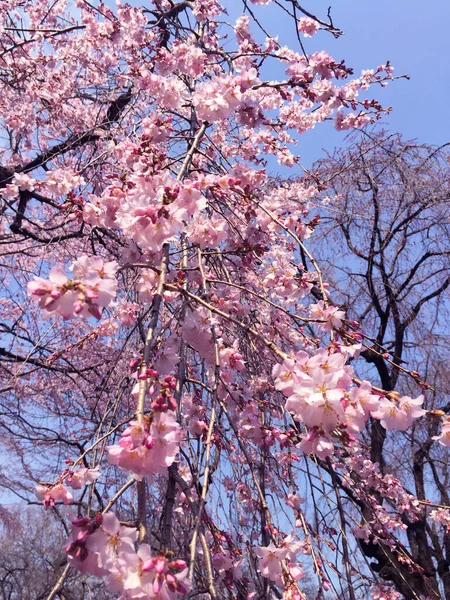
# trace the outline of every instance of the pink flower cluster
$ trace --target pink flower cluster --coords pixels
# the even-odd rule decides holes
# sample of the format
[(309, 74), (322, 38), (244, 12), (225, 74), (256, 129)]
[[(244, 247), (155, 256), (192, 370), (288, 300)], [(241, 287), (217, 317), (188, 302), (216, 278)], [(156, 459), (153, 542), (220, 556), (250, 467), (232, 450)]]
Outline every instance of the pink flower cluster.
[(162, 471), (173, 463), (178, 453), (182, 435), (182, 430), (176, 419), (173, 411), (155, 412), (151, 418), (147, 418), (141, 423), (135, 421), (131, 422), (129, 427), (124, 431), (118, 445), (107, 446), (108, 459), (110, 463), (130, 472), (138, 479), (144, 476), (151, 476)]
[(45, 508), (53, 507), (57, 501), (66, 504), (70, 504), (73, 500), (73, 495), (62, 482), (65, 475), (67, 475), (65, 482), (70, 487), (75, 490), (80, 489), (85, 486), (94, 483), (101, 473), (98, 468), (92, 469), (84, 468), (80, 468), (74, 472), (67, 469), (55, 485), (38, 485), (35, 489), (35, 494), (38, 499), (42, 500)]
[(194, 44), (194, 40), (190, 43), (179, 42), (176, 40), (170, 50), (163, 48), (160, 49), (156, 66), (158, 73), (162, 75), (167, 75), (176, 71), (188, 75), (193, 78), (201, 76), (204, 71), (207, 55), (203, 53), (201, 49)]
[(401, 594), (397, 592), (391, 587), (387, 585), (381, 584), (374, 584), (370, 589), (372, 600), (397, 600), (401, 598)]
[(445, 527), (446, 531), (450, 533), (450, 510), (441, 508), (430, 511), (430, 517), (434, 523), (438, 523)]
[(69, 486), (73, 489), (77, 490), (87, 485), (94, 483), (100, 476), (100, 472), (99, 468), (92, 469), (84, 468), (80, 468), (74, 472), (70, 472), (68, 477), (66, 481)]
[(326, 350), (320, 350), (315, 356), (311, 357), (303, 351), (297, 353), (295, 359), (286, 359), (283, 364), (274, 366), (275, 387), (287, 396), (286, 409), (293, 414), (296, 419), (302, 422), (311, 429), (300, 447), (306, 452), (314, 452), (321, 458), (331, 455), (333, 451), (333, 444), (329, 436), (337, 426), (345, 422), (345, 414), (344, 401), (346, 393), (352, 382), (352, 368), (345, 366), (346, 358), (341, 354), (330, 355)]
[[(333, 353), (321, 348), (312, 358), (304, 351), (297, 352), (294, 359), (287, 359), (273, 368), (276, 389), (281, 391), (287, 396), (286, 409), (310, 429), (299, 446), (307, 453), (314, 453), (322, 459), (333, 454), (332, 432), (339, 426), (350, 434), (361, 432), (369, 416), (379, 419), (385, 429), (394, 429), (405, 430), (418, 418), (427, 412), (420, 408), (424, 400), (423, 396), (413, 399), (407, 396), (392, 400), (372, 393), (372, 385), (367, 382), (362, 382), (359, 387), (352, 387), (353, 369), (346, 365), (347, 354)], [(330, 314), (330, 319), (340, 319), (335, 312)]]
[(248, 72), (244, 72), (238, 75), (223, 75), (212, 79), (199, 85), (193, 96), (192, 100), (197, 112), (198, 117), (204, 121), (211, 122), (221, 121), (229, 117), (245, 100), (244, 92), (253, 85), (259, 83), (258, 74), (255, 68), (251, 68)]
[[(406, 491), (400, 481), (389, 473), (382, 475), (378, 463), (373, 463), (362, 449), (357, 439), (348, 446), (344, 452), (338, 452), (340, 468), (346, 467), (341, 476), (344, 486), (351, 488), (353, 494), (372, 509), (372, 519), (354, 528), (354, 534), (358, 537), (367, 541), (370, 537), (376, 540), (378, 536), (383, 539), (383, 543), (396, 544), (392, 532), (406, 530), (405, 517), (410, 522), (414, 522), (423, 517), (423, 509), (416, 497)], [(373, 495), (372, 490), (377, 490), (377, 492), (386, 502), (380, 503), (378, 498)]]
[(334, 306), (325, 307), (324, 301), (320, 300), (317, 304), (310, 304), (310, 317), (319, 321), (324, 321), (318, 325), (318, 328), (323, 331), (330, 331), (335, 328), (338, 329), (342, 326), (342, 319), (345, 318), (345, 312)]
[(139, 304), (126, 302), (122, 302), (116, 306), (114, 313), (122, 325), (127, 326), (132, 326), (136, 321), (136, 317), (139, 312), (140, 308)]
[(292, 541), (291, 536), (288, 536), (278, 548), (272, 541), (268, 546), (262, 547), (255, 547), (254, 552), (259, 559), (258, 564), (258, 569), (261, 574), (278, 585), (283, 587), (283, 574), (286, 574), (291, 582), (301, 580), (304, 576), (304, 572), (300, 565), (295, 563), (296, 559), (296, 554), (301, 547), (301, 543)]
[(304, 34), (305, 37), (310, 37), (316, 33), (320, 29), (320, 25), (316, 20), (306, 17), (299, 19), (298, 26), (298, 31)]
[(379, 410), (373, 412), (372, 415), (375, 418), (380, 419), (381, 424), (388, 430), (396, 429), (402, 431), (407, 430), (412, 424), (414, 420), (426, 414), (425, 410), (421, 408), (425, 396), (421, 395), (415, 399), (405, 396), (399, 398), (396, 403), (386, 398), (381, 399)]
[(191, 180), (186, 179), (183, 183), (177, 182), (167, 171), (163, 174), (144, 175), (137, 171), (129, 178), (129, 192), (125, 195), (114, 186), (109, 186), (95, 204), (87, 203), (84, 208), (85, 214), (85, 220), (92, 224), (101, 224), (122, 229), (126, 236), (134, 240), (141, 248), (151, 252), (159, 252), (163, 244), (171, 240), (176, 234), (185, 229), (187, 223), (201, 210), (205, 208), (207, 203), (203, 192), (204, 184), (201, 179)]
[(73, 520), (73, 528), (65, 549), (68, 555), (69, 563), (83, 574), (88, 573), (98, 577), (107, 576), (106, 585), (111, 592), (123, 594), (122, 598), (148, 600), (171, 600), (180, 595), (184, 595), (190, 590), (190, 583), (187, 577), (186, 562), (179, 560), (169, 560), (162, 554), (152, 556), (148, 544), (142, 544), (136, 552), (135, 545), (138, 535), (137, 528), (122, 526), (114, 513), (110, 512), (103, 515), (98, 515), (91, 519), (86, 517)]
[(38, 499), (42, 500), (45, 508), (52, 507), (54, 506), (56, 502), (61, 502), (64, 504), (70, 504), (73, 500), (73, 496), (63, 484), (60, 483), (55, 485), (42, 485), (36, 486), (35, 490), (35, 494)]
[(433, 436), (433, 440), (438, 440), (441, 445), (448, 447), (450, 447), (450, 421), (447, 419), (443, 421), (441, 431), (439, 435), (437, 436)]
[(3, 190), (2, 188), (1, 196), (6, 199), (12, 200), (18, 197), (20, 191), (37, 191), (42, 194), (55, 198), (61, 196), (69, 194), (72, 190), (85, 184), (85, 180), (76, 172), (69, 169), (58, 168), (53, 170), (47, 170), (45, 180), (39, 180), (35, 179), (26, 173), (19, 172), (14, 174), (11, 184), (7, 184)]
[(48, 280), (36, 276), (28, 285), (28, 294), (38, 302), (40, 307), (45, 310), (47, 314), (54, 312), (60, 315), (65, 319), (69, 319), (74, 316), (93, 317), (100, 319), (103, 309), (109, 305), (116, 295), (117, 283), (115, 276), (118, 266), (116, 262), (104, 262), (102, 258), (83, 255), (71, 264), (70, 269), (73, 273), (73, 279), (69, 279), (60, 267), (53, 267), (50, 271)]

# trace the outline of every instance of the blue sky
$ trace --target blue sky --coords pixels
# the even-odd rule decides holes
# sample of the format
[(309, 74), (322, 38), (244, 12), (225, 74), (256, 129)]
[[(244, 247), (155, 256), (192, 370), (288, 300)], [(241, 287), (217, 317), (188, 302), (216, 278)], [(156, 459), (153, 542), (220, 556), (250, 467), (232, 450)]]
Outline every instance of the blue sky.
[[(376, 98), (385, 106), (392, 106), (392, 113), (383, 120), (388, 130), (401, 132), (407, 140), (417, 138), (421, 143), (442, 144), (450, 140), (450, 119), (448, 115), (450, 94), (450, 0), (433, 0), (427, 3), (417, 0), (304, 0), (301, 4), (308, 10), (320, 17), (326, 15), (329, 5), (335, 25), (342, 29), (345, 35), (336, 40), (325, 32), (320, 32), (313, 37), (305, 39), (306, 52), (325, 49), (337, 60), (345, 59), (347, 65), (354, 68), (356, 77), (363, 69), (375, 68), (388, 60), (395, 68), (395, 75), (408, 74), (412, 79), (392, 81), (386, 89), (374, 88), (370, 95)], [(343, 143), (345, 133), (336, 133), (331, 125), (322, 124), (302, 137), (299, 148), (304, 164), (308, 166), (322, 155), (322, 148), (329, 150)], [(275, 5), (255, 7), (272, 34), (278, 34), (281, 43), (298, 49), (294, 28)], [(230, 17), (241, 11), (242, 4), (236, 0), (226, 0), (222, 3), (231, 8)]]

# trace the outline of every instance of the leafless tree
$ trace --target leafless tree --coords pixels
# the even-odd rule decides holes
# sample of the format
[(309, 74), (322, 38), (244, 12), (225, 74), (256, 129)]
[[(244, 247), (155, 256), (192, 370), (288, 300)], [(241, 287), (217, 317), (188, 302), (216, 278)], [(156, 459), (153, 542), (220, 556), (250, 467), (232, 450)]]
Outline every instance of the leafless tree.
[[(427, 409), (450, 414), (448, 354), (449, 343), (450, 227), (450, 154), (445, 146), (437, 148), (403, 140), (401, 136), (380, 131), (351, 134), (348, 146), (315, 165), (315, 175), (326, 190), (318, 208), (321, 224), (320, 236), (315, 236), (316, 250), (325, 268), (333, 302), (345, 307), (349, 318), (357, 322), (364, 334), (362, 355), (366, 361), (358, 361), (359, 376), (377, 374), (381, 388), (398, 392), (425, 393)], [(429, 501), (435, 505), (450, 506), (448, 451), (431, 439), (438, 433), (440, 412), (436, 412), (436, 418), (422, 419), (411, 432), (390, 434), (376, 421), (370, 422), (366, 439), (372, 461), (379, 464), (381, 473), (394, 472), (421, 502)], [(450, 598), (450, 534), (432, 527), (422, 519), (408, 525), (407, 535), (397, 540), (398, 546), (418, 569), (399, 560), (400, 550), (391, 552), (381, 544), (363, 543), (361, 547), (366, 557), (376, 560), (371, 565), (385, 580), (391, 580), (406, 598), (416, 597), (411, 590), (424, 597)]]

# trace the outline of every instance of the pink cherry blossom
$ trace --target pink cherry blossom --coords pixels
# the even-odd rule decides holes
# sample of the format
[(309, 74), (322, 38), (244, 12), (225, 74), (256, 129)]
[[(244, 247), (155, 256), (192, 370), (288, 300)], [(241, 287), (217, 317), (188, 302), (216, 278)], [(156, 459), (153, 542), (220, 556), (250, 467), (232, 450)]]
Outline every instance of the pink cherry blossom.
[(310, 318), (323, 321), (325, 322), (318, 325), (319, 329), (326, 331), (330, 331), (333, 329), (339, 329), (342, 325), (342, 320), (345, 316), (345, 313), (333, 306), (328, 306), (326, 309), (323, 299), (316, 304), (310, 305)]
[(115, 261), (105, 263), (100, 257), (94, 257), (82, 256), (69, 266), (76, 278), (69, 280), (60, 267), (54, 267), (50, 270), (48, 281), (35, 276), (33, 281), (28, 283), (28, 294), (38, 301), (40, 307), (45, 310), (47, 314), (54, 312), (58, 313), (65, 319), (70, 319), (73, 315), (86, 317), (93, 316), (99, 319), (103, 308), (109, 305), (116, 295), (117, 283), (115, 276), (118, 266)]
[(258, 564), (258, 569), (264, 577), (266, 577), (275, 583), (279, 583), (281, 579), (281, 575), (283, 571), (282, 561), (284, 561), (288, 555), (289, 552), (287, 548), (278, 548), (271, 542), (267, 547), (255, 547), (254, 552), (259, 559)]
[(316, 455), (322, 460), (332, 455), (334, 451), (334, 445), (330, 437), (324, 434), (320, 434), (317, 429), (313, 428), (308, 433), (302, 440), (298, 446), (307, 454), (311, 453)]
[[(427, 518), (437, 530), (438, 546), (448, 522), (448, 513), (436, 512), (402, 486), (403, 466), (392, 474), (384, 460), (396, 442), (409, 443), (407, 436), (380, 437), (380, 449), (368, 447), (376, 418), (387, 428), (404, 429), (425, 413), (423, 396), (414, 400), (358, 378), (388, 364), (397, 350), (383, 339), (371, 351), (374, 300), (369, 293), (368, 316), (355, 323), (367, 298), (338, 292), (339, 277), (326, 277), (347, 250), (326, 232), (335, 197), (345, 202), (351, 197), (333, 189), (336, 181), (358, 175), (358, 191), (374, 186), (369, 177), (383, 180), (385, 163), (359, 174), (361, 155), (328, 172), (304, 169), (300, 135), (330, 121), (339, 131), (362, 126), (383, 115), (383, 107), (366, 92), (393, 79), (389, 63), (353, 76), (351, 68), (325, 51), (304, 49), (301, 40), (321, 30), (340, 36), (329, 15), (310, 16), (297, 2), (206, 0), (152, 0), (141, 8), (138, 3), (67, 0), (0, 0), (2, 51), (0, 181), (3, 243), (0, 308), (2, 328), (2, 441), (8, 459), (2, 462), (1, 482), (21, 499), (28, 499), (31, 481), (48, 480), (35, 491), (59, 527), (73, 520), (65, 548), (68, 566), (52, 583), (76, 596), (82, 587), (103, 596), (98, 577), (119, 600), (178, 600), (205, 596), (256, 599), (263, 594), (303, 600), (302, 579), (309, 568), (319, 595), (335, 588), (350, 595), (352, 584), (362, 598), (385, 569), (375, 576), (355, 553), (398, 557), (395, 576), (434, 586), (433, 564), (424, 570), (413, 539)], [(429, 170), (426, 182), (414, 171), (414, 204), (436, 179), (431, 160), (423, 161), (417, 144), (413, 147)], [(4, 531), (24, 519), (22, 507), (0, 510)], [(408, 176), (390, 179), (389, 199), (407, 190)], [(402, 269), (398, 267), (399, 313), (406, 323), (412, 306), (402, 304)], [(389, 144), (378, 140), (360, 153), (365, 161)], [(329, 265), (314, 256), (320, 239), (326, 238)], [(19, 532), (33, 553), (34, 535), (27, 523)], [(437, 440), (445, 446), (450, 438), (446, 419)], [(343, 537), (339, 499), (349, 519)], [(425, 427), (411, 442), (426, 444)], [(429, 196), (447, 195), (444, 183)], [(289, 27), (298, 43), (287, 47)], [(360, 213), (369, 220), (372, 212), (362, 203)], [(356, 220), (354, 209), (337, 213)], [(350, 317), (339, 306), (345, 295)], [(411, 381), (428, 386), (414, 371)], [(401, 385), (409, 368), (402, 362)], [(433, 250), (439, 246), (426, 227)], [(436, 443), (427, 455), (443, 451)]]
[(61, 502), (64, 504), (70, 504), (73, 500), (73, 496), (67, 489), (63, 484), (55, 484), (57, 485), (50, 486), (40, 485), (35, 487), (35, 493), (38, 499), (42, 500), (45, 508), (52, 507), (54, 506), (56, 502)]
[(299, 20), (298, 25), (298, 30), (303, 33), (305, 37), (310, 37), (318, 31), (320, 27), (319, 23), (315, 20), (308, 17), (304, 17)]
[(137, 539), (137, 532), (136, 528), (122, 526), (112, 511), (103, 515), (101, 526), (87, 538), (86, 547), (89, 552), (96, 554), (99, 567), (107, 570), (118, 560), (119, 554), (135, 554), (134, 544)]
[(72, 523), (73, 527), (65, 546), (65, 550), (68, 556), (68, 562), (80, 572), (84, 574), (88, 573), (98, 577), (105, 575), (108, 571), (98, 565), (98, 554), (90, 551), (87, 547), (87, 541), (92, 534), (99, 528), (103, 520), (103, 516), (99, 515), (91, 519), (87, 518), (77, 518)]
[(414, 420), (426, 414), (426, 411), (420, 408), (424, 401), (424, 396), (420, 395), (417, 399), (412, 399), (407, 396), (403, 396), (397, 401), (391, 401), (386, 398), (382, 399), (378, 410), (372, 414), (373, 417), (379, 419), (382, 425), (388, 430), (395, 429), (403, 431), (410, 427)]
[(442, 424), (441, 431), (439, 435), (437, 436), (433, 436), (433, 440), (438, 440), (441, 445), (448, 447), (450, 447), (450, 422), (446, 420)]
[(70, 474), (66, 481), (69, 486), (73, 489), (80, 489), (85, 486), (94, 483), (100, 476), (100, 472), (99, 468), (92, 469), (84, 468), (79, 468), (72, 474)]
[(129, 471), (139, 479), (144, 475), (152, 475), (161, 471), (172, 464), (177, 456), (182, 435), (182, 431), (174, 416), (172, 411), (155, 413), (151, 422), (139, 423), (135, 421), (123, 432), (119, 445), (107, 446), (108, 458), (110, 463)]

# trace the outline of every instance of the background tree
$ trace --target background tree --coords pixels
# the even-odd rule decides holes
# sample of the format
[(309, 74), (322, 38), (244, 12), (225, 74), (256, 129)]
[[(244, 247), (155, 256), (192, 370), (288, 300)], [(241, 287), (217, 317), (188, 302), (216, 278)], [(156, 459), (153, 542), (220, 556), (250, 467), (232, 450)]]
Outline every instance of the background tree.
[[(67, 562), (67, 557), (64, 551), (64, 544), (67, 534), (60, 526), (61, 522), (55, 515), (54, 510), (44, 513), (35, 506), (26, 508), (10, 506), (8, 511), (3, 510), (0, 537), (0, 596), (2, 600), (42, 600), (48, 597), (58, 580)], [(59, 596), (64, 600), (73, 600), (91, 595), (102, 600), (111, 597), (100, 581), (93, 578), (83, 581), (73, 572), (65, 581)]]
[[(349, 317), (358, 323), (365, 334), (361, 356), (356, 368), (361, 377), (377, 375), (381, 388), (404, 394), (419, 386), (426, 391), (427, 409), (449, 413), (447, 356), (450, 341), (448, 337), (450, 266), (449, 220), (450, 198), (450, 155), (445, 146), (438, 148), (403, 140), (401, 136), (380, 130), (352, 133), (346, 147), (316, 165), (317, 174), (327, 187), (325, 202), (320, 206), (322, 234), (313, 238), (317, 253), (323, 264), (333, 300), (344, 307)], [(392, 473), (401, 479), (419, 500), (448, 505), (447, 481), (449, 476), (447, 449), (432, 442), (438, 431), (438, 420), (430, 419), (419, 422), (411, 432), (390, 434), (375, 420), (371, 422), (366, 439), (372, 461), (378, 463), (382, 473)], [(438, 594), (438, 580), (445, 597), (450, 597), (449, 563), (449, 539), (445, 529), (439, 532), (422, 518), (412, 526), (408, 523), (408, 553), (433, 583)], [(408, 579), (408, 573), (390, 569), (382, 548), (369, 543), (361, 546), (367, 556), (378, 559), (380, 572), (393, 580)], [(397, 581), (397, 589), (404, 587)]]

